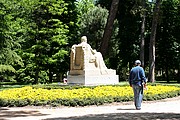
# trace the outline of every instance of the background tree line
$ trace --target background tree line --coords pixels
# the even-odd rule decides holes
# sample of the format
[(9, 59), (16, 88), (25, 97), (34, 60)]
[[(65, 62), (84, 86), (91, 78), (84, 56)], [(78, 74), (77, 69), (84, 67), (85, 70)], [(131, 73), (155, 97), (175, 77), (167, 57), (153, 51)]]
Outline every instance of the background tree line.
[[(80, 37), (85, 34), (88, 38), (88, 43), (103, 54), (106, 64), (109, 68), (116, 69), (121, 81), (126, 80), (130, 69), (132, 68), (135, 60), (141, 58), (142, 62), (147, 74), (149, 73), (149, 66), (151, 62), (150, 58), (150, 45), (154, 43), (155, 53), (155, 76), (157, 81), (161, 79), (166, 81), (175, 80), (180, 82), (180, 59), (179, 55), (180, 47), (180, 37), (179, 33), (180, 25), (180, 0), (165, 0), (159, 1), (159, 11), (155, 11), (158, 0), (154, 2), (139, 0), (111, 0), (113, 1), (105, 0), (1, 0), (0, 3), (0, 79), (6, 81), (14, 81), (22, 83), (30, 83), (34, 84), (41, 83), (49, 83), (62, 80), (63, 75), (69, 70), (69, 55), (71, 46), (80, 42)], [(154, 30), (151, 32), (153, 25), (152, 23), (156, 16), (157, 24), (155, 33), (155, 42), (152, 42), (150, 38)], [(152, 14), (157, 12), (157, 14)]]

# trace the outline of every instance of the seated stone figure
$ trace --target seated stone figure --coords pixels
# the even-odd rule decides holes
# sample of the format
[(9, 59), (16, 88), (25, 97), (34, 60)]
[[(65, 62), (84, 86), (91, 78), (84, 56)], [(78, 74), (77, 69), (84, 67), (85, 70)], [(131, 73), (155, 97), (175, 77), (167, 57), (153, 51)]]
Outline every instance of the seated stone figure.
[(71, 53), (70, 58), (71, 56), (70, 65), (70, 74), (73, 75), (73, 74), (76, 75), (94, 75), (111, 74), (116, 74), (114, 70), (108, 69), (107, 68), (105, 64), (101, 53), (96, 51), (97, 50), (92, 49), (90, 45), (87, 42), (87, 38), (88, 37), (84, 36), (82, 37), (81, 38), (81, 43), (77, 45), (73, 45), (71, 49)]

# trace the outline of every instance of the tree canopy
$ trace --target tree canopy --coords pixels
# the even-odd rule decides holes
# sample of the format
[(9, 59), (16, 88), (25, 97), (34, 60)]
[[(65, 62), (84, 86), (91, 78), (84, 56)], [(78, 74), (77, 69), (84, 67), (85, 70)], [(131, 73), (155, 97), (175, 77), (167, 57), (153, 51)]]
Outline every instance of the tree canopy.
[[(144, 42), (143, 46), (144, 48), (144, 67), (147, 76), (149, 73), (149, 68), (150, 60), (149, 55), (150, 39), (153, 32), (152, 27), (154, 9), (157, 3), (140, 0), (120, 0), (115, 6), (111, 3), (116, 3), (116, 0), (114, 2), (107, 0), (1, 0), (0, 3), (0, 80), (15, 81), (23, 83), (45, 83), (62, 80), (63, 75), (69, 70), (70, 60), (70, 49), (73, 44), (79, 43), (81, 35), (86, 35), (88, 38), (88, 43), (94, 48), (99, 51), (103, 49), (107, 52), (104, 56), (105, 62), (109, 68), (116, 69), (121, 81), (126, 80), (130, 69), (132, 68), (135, 60), (142, 58), (142, 31)], [(157, 21), (156, 37), (154, 46), (155, 48), (155, 60), (156, 68), (154, 72), (157, 80), (166, 80), (168, 83), (172, 80), (176, 80), (180, 83), (180, 61), (179, 57), (180, 45), (180, 37), (179, 33), (180, 29), (180, 0), (162, 0)], [(111, 13), (117, 8), (116, 15)], [(141, 29), (144, 24), (144, 30)], [(146, 20), (143, 22), (143, 17)]]

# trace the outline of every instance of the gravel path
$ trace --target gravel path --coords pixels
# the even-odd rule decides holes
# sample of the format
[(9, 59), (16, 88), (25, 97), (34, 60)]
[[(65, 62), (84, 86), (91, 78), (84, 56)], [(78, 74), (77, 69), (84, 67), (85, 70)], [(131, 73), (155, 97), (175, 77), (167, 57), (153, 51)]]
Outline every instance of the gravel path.
[(1, 107), (0, 110), (0, 120), (111, 120), (109, 119), (118, 120), (180, 120), (180, 95), (179, 97), (171, 98), (166, 99), (158, 101), (152, 101), (148, 102), (144, 101), (142, 105), (142, 109), (140, 110), (135, 110), (133, 102), (114, 103), (98, 106), (74, 107), (60, 107), (56, 108), (46, 107), (11, 107), (13, 108), (5, 107)]

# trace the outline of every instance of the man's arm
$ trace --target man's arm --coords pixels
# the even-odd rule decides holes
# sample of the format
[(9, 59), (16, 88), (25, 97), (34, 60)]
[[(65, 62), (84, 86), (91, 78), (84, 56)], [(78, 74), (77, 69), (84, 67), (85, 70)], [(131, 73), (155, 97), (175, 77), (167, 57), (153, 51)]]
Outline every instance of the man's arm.
[(132, 71), (130, 71), (129, 80), (129, 84), (132, 88)]
[(148, 82), (146, 80), (144, 69), (142, 67), (141, 74), (141, 81), (142, 79), (144, 83)]

